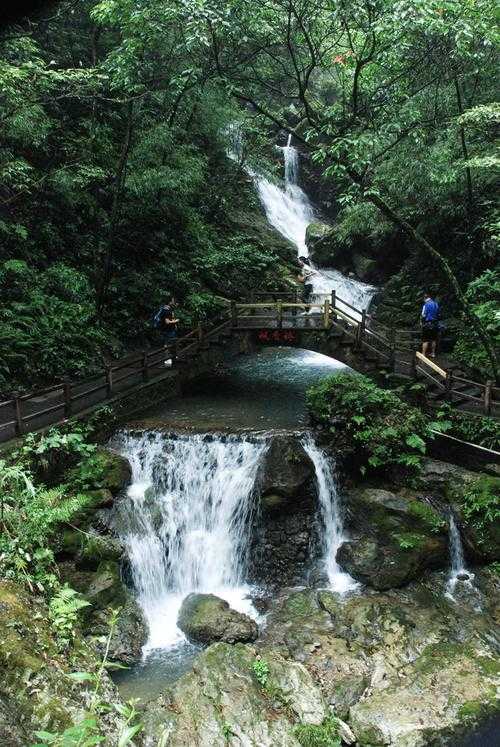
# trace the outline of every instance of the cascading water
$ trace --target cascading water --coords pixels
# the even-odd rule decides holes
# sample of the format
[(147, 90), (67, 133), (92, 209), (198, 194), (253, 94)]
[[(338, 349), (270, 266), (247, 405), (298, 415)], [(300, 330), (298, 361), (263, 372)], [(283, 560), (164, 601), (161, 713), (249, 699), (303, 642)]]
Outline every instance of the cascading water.
[(291, 146), (291, 137), (290, 135), (287, 145), (281, 149), (284, 157), (285, 175), (285, 190), (261, 176), (254, 174), (259, 195), (269, 223), (287, 239), (296, 245), (299, 256), (308, 256), (308, 251), (305, 241), (307, 227), (314, 219), (314, 211), (306, 194), (297, 183), (299, 166), (297, 150)]
[(446, 596), (455, 602), (454, 593), (458, 583), (464, 584), (469, 590), (473, 590), (474, 586), (472, 582), (474, 575), (466, 568), (461, 536), (452, 511), (450, 511), (449, 518), (449, 542), (451, 567), (446, 589)]
[(332, 463), (323, 450), (318, 447), (310, 435), (303, 437), (302, 443), (305, 450), (315, 467), (319, 502), (323, 527), (322, 541), (323, 547), (324, 566), (332, 590), (343, 594), (358, 587), (358, 583), (347, 573), (342, 570), (336, 560), (337, 550), (346, 539), (343, 525), (342, 508), (337, 488), (337, 484)]
[[(291, 145), (291, 134), (286, 146), (281, 148), (284, 160), (285, 188), (281, 188), (255, 172), (251, 174), (256, 183), (259, 195), (269, 222), (282, 235), (296, 245), (298, 256), (309, 256), (305, 240), (307, 227), (315, 219), (314, 210), (307, 195), (298, 183), (299, 171), (299, 154), (297, 149)], [(320, 302), (334, 290), (339, 298), (360, 309), (367, 309), (375, 291), (373, 286), (351, 279), (334, 270), (318, 270), (313, 279), (314, 294)]]
[(184, 638), (176, 623), (179, 608), (184, 596), (194, 591), (214, 593), (225, 599), (237, 610), (251, 614), (253, 609), (248, 597), (250, 589), (244, 583), (248, 531), (252, 512), (252, 495), (259, 464), (267, 448), (266, 441), (252, 441), (236, 437), (207, 437), (200, 434), (168, 438), (160, 433), (138, 435), (120, 434), (118, 449), (131, 461), (132, 481), (127, 498), (119, 507), (116, 526), (126, 547), (138, 600), (149, 626), (149, 638), (144, 651), (170, 647)]

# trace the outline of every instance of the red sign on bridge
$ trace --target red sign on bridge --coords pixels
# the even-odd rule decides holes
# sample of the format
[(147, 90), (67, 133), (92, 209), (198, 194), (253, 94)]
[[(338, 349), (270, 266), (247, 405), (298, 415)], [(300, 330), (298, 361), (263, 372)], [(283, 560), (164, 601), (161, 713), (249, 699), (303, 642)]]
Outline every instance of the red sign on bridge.
[(257, 338), (260, 343), (267, 344), (277, 344), (282, 343), (291, 344), (297, 341), (296, 331), (289, 329), (280, 330), (278, 329), (275, 330), (263, 329), (258, 331)]

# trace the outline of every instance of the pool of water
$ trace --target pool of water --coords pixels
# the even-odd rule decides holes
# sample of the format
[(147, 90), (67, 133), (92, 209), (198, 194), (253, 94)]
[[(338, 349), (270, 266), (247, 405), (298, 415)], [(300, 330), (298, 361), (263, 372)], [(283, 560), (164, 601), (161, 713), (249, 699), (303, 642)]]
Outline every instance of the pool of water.
[(252, 354), (239, 356), (232, 360), (224, 372), (205, 377), (202, 382), (195, 385), (183, 398), (168, 402), (145, 413), (146, 418), (174, 429), (191, 429), (213, 431), (263, 431), (281, 429), (300, 429), (307, 425), (308, 420), (305, 402), (305, 391), (319, 379), (339, 372), (349, 370), (347, 366), (325, 355), (303, 349), (282, 347), (271, 347)]

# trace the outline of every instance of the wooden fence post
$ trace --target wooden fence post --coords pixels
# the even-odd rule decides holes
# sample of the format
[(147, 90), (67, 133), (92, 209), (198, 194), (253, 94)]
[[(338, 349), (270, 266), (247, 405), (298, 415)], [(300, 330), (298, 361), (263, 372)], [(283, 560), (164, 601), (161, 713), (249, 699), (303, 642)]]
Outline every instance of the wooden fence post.
[(283, 319), (283, 315), (282, 302), (278, 301), (276, 305), (277, 311), (277, 324), (278, 330), (282, 328)]
[(16, 431), (17, 435), (22, 435), (24, 431), (23, 424), (21, 409), (21, 401), (18, 394), (14, 393), (15, 418), (16, 422)]
[(413, 351), (410, 364), (410, 369), (411, 377), (416, 380), (418, 378), (417, 375), (417, 366), (416, 362), (417, 360), (415, 351)]
[(447, 368), (446, 373), (445, 385), (446, 395), (446, 399), (453, 403), (453, 372)]
[(489, 416), (491, 414), (492, 392), (493, 383), (491, 380), (487, 380), (485, 387), (484, 398), (484, 410), (485, 414)]
[(63, 385), (64, 401), (64, 410), (65, 418), (70, 418), (72, 413), (71, 390), (71, 381), (65, 381)]
[(145, 382), (149, 380), (149, 362), (148, 355), (147, 351), (144, 350), (142, 354), (142, 371), (143, 381), (146, 381)]
[(336, 320), (336, 291), (333, 289), (331, 292), (331, 302), (332, 316), (334, 323)]
[(395, 327), (391, 324), (389, 331), (390, 356), (389, 361), (389, 366), (392, 372), (396, 371), (395, 370), (396, 362), (396, 354), (395, 331)]
[(173, 367), (178, 357), (178, 348), (177, 341), (175, 338), (170, 346), (169, 344), (169, 350), (171, 357), (172, 363)]
[(110, 398), (112, 396), (113, 388), (113, 373), (112, 368), (110, 364), (106, 363), (105, 373), (106, 385), (107, 390), (106, 393), (107, 398)]
[(324, 329), (328, 329), (330, 325), (330, 301), (331, 300), (327, 299), (324, 302)]

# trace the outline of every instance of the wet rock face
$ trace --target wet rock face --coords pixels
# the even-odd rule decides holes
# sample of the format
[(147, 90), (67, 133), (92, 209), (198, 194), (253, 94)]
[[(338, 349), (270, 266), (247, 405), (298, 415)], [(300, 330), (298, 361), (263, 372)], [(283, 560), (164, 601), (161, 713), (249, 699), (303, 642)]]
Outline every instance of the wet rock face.
[(280, 514), (267, 516), (258, 520), (253, 532), (250, 552), (249, 574), (251, 581), (272, 588), (283, 587), (303, 583), (313, 560), (318, 555), (317, 526), (315, 515), (309, 510), (286, 515)]
[(284, 591), (274, 602), (258, 645), (264, 659), (269, 650), (301, 662), (312, 675), (335, 714), (348, 722), (360, 747), (388, 745), (414, 747), (438, 744), (451, 746), (458, 743), (457, 737), (497, 708), (495, 694), (500, 664), (491, 633), (495, 626), (495, 598), (498, 593), (498, 577), (486, 571), (476, 577), (481, 593), (482, 614), (478, 615), (473, 606), (457, 606), (444, 596), (447, 575), (433, 572), (425, 582), (414, 582), (404, 588), (383, 593), (367, 590), (343, 598), (327, 590)]
[(346, 499), (348, 525), (351, 539), (340, 547), (337, 554), (337, 559), (341, 566), (357, 579), (377, 589), (382, 590), (400, 586), (416, 578), (427, 568), (447, 567), (449, 563), (449, 554), (445, 520), (433, 507), (421, 499), (420, 494), (405, 490), (395, 493), (377, 488), (361, 488), (348, 492)]
[(315, 554), (316, 540), (316, 523), (315, 519), (317, 508), (314, 466), (301, 444), (299, 438), (294, 436), (275, 436), (266, 455), (259, 479), (258, 489), (260, 494), (259, 510), (254, 520), (249, 551), (249, 575), (252, 581), (272, 587), (286, 586), (303, 582), (312, 558)]
[(180, 609), (178, 619), (178, 626), (192, 642), (208, 644), (217, 641), (223, 641), (228, 643), (247, 642), (255, 640), (258, 634), (257, 624), (248, 616), (232, 609), (227, 602), (212, 594), (200, 594), (192, 593), (185, 598)]
[[(259, 490), (262, 496), (262, 510), (272, 512), (288, 509), (295, 504), (307, 502), (306, 493), (310, 482), (314, 477), (314, 466), (297, 437), (293, 436), (275, 436), (266, 454), (259, 480)], [(281, 503), (277, 498), (282, 498)]]
[(168, 694), (149, 704), (143, 717), (145, 742), (148, 747), (159, 744), (161, 737), (168, 734), (168, 747), (185, 747), (190, 744), (199, 747), (223, 747), (228, 744), (267, 747), (300, 747), (295, 735), (297, 724), (320, 725), (329, 714), (324, 698), (307, 670), (299, 663), (286, 660), (276, 652), (270, 651), (260, 658), (254, 646), (238, 644), (232, 646), (225, 643), (216, 643), (200, 654), (192, 671), (181, 678)]

